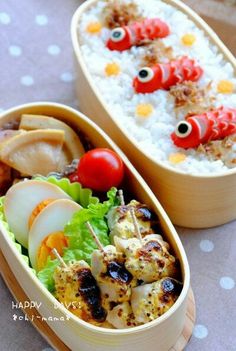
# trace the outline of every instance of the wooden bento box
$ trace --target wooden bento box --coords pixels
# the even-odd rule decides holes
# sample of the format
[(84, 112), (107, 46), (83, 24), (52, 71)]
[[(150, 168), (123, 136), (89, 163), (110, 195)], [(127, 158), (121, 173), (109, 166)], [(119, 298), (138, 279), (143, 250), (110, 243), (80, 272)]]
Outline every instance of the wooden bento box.
[[(96, 87), (90, 74), (86, 66), (86, 63), (82, 55), (80, 44), (78, 38), (78, 24), (83, 13), (95, 4), (97, 0), (88, 0), (78, 8), (73, 17), (71, 25), (71, 32), (74, 51), (77, 74), (77, 81), (76, 86), (78, 99), (81, 111), (91, 118), (110, 135), (120, 148), (124, 151), (155, 193), (174, 224), (186, 227), (197, 228), (211, 227), (223, 224), (236, 218), (236, 172), (235, 168), (215, 175), (191, 175), (162, 164), (154, 159), (145, 152), (134, 139), (131, 140), (124, 126), (122, 127), (117, 123), (113, 112), (106, 104), (100, 92)], [(213, 31), (198, 15), (182, 2), (177, 0), (165, 0), (163, 2), (171, 5), (185, 14), (196, 24), (198, 28), (204, 31), (212, 43), (219, 48), (219, 50), (228, 62), (236, 69), (236, 60), (218, 37)]]
[[(41, 283), (23, 259), (3, 225), (0, 228), (0, 249), (17, 281), (30, 300), (42, 303), (38, 311), (41, 316), (46, 318), (46, 322), (51, 329), (66, 346), (59, 350), (88, 351), (119, 351), (123, 350), (132, 351), (142, 351), (147, 348), (153, 350), (167, 351), (177, 343), (175, 350), (182, 350), (192, 332), (194, 316), (187, 327), (182, 342), (178, 340), (190, 315), (186, 316), (190, 290), (190, 274), (187, 258), (179, 237), (165, 212), (145, 182), (131, 164), (127, 158), (114, 143), (99, 127), (78, 111), (66, 106), (54, 103), (32, 103), (13, 108), (3, 113), (0, 119), (0, 127), (6, 123), (18, 120), (22, 114), (44, 115), (51, 116), (68, 124), (76, 131), (80, 131), (89, 138), (90, 142), (96, 147), (107, 147), (114, 150), (123, 159), (125, 166), (125, 176), (129, 186), (129, 190), (141, 201), (147, 204), (158, 216), (165, 237), (168, 241), (179, 260), (183, 279), (183, 289), (177, 301), (163, 316), (145, 325), (123, 330), (107, 329), (91, 325), (73, 315), (61, 304), (55, 309), (56, 300)], [(50, 316), (64, 319), (63, 324), (50, 321)], [(52, 345), (56, 345), (50, 338), (50, 333), (46, 336), (42, 328), (41, 333), (50, 340)], [(192, 313), (194, 308), (192, 304)]]

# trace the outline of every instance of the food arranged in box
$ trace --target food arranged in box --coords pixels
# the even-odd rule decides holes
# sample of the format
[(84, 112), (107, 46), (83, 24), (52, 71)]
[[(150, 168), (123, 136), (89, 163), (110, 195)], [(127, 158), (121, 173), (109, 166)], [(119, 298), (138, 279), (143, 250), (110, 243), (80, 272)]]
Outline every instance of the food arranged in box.
[[(230, 189), (235, 188), (236, 128), (235, 60), (209, 27), (192, 11), (179, 1), (147, 1), (142, 0), (98, 1), (90, 0), (81, 6), (76, 12), (72, 21), (72, 37), (78, 74), (78, 82), (84, 86), (83, 93), (77, 89), (81, 109), (103, 127), (126, 153), (134, 164), (146, 179), (163, 204), (174, 223), (192, 227), (204, 227), (218, 225), (235, 218), (235, 207), (229, 210), (230, 205)], [(230, 185), (227, 189), (222, 189), (222, 183), (225, 178)], [(209, 191), (207, 204), (202, 200)], [(193, 197), (191, 213), (189, 215), (189, 204)], [(224, 200), (219, 210), (218, 202), (219, 198)], [(178, 199), (178, 210), (174, 202)]]
[[(142, 350), (148, 341), (149, 346), (154, 347), (158, 333), (162, 348), (167, 350), (174, 345), (184, 326), (186, 318), (186, 306), (189, 289), (189, 269), (186, 257), (178, 236), (164, 211), (148, 187), (126, 158), (109, 138), (94, 124), (75, 110), (57, 104), (31, 104), (8, 111), (2, 117), (0, 121), (1, 127), (0, 160), (8, 170), (7, 177), (1, 179), (5, 186), (0, 208), (1, 249), (13, 272), (30, 299), (40, 298), (43, 303), (41, 312), (44, 317), (52, 313), (57, 299), (59, 306), (57, 312), (60, 316), (69, 316), (69, 321), (64, 327), (53, 323), (49, 325), (72, 350), (77, 350), (76, 345), (79, 339), (82, 350), (111, 350), (110, 339), (116, 344), (119, 351), (123, 348)], [(140, 344), (136, 347), (136, 335)], [(103, 341), (98, 343), (98, 336)]]

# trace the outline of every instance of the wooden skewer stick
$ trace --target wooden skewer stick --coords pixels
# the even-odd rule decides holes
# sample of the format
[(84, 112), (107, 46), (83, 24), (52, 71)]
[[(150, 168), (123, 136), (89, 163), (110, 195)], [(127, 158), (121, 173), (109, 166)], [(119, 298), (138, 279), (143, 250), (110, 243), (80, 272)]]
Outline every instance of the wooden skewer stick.
[(140, 240), (141, 244), (143, 243), (142, 241), (142, 237), (139, 227), (136, 217), (134, 208), (132, 207), (130, 207), (130, 212), (133, 222), (135, 230), (136, 237)]
[(101, 251), (105, 254), (103, 246), (100, 241), (98, 237), (92, 227), (90, 223), (88, 222), (85, 223), (92, 236), (98, 247)]
[(118, 192), (121, 205), (121, 206), (125, 206), (125, 203), (123, 194), (123, 190), (121, 188)]
[(53, 254), (57, 257), (63, 267), (68, 268), (68, 267), (63, 259), (55, 248), (52, 249)]

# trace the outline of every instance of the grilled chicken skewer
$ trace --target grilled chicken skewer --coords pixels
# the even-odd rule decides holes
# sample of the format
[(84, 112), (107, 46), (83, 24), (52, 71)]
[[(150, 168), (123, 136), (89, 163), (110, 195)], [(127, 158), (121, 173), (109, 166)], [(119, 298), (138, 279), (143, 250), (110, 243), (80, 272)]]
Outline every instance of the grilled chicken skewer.
[(168, 311), (178, 298), (182, 289), (182, 284), (178, 281), (170, 277), (166, 277), (152, 283), (138, 286), (133, 288), (130, 302), (125, 302), (116, 306), (110, 311), (108, 311), (107, 317), (107, 321), (115, 327), (120, 329), (127, 328), (147, 323), (159, 317), (167, 311)]
[(143, 244), (142, 235), (141, 235), (137, 220), (135, 215), (135, 211), (133, 207), (131, 207), (130, 210), (131, 217), (133, 222), (135, 232), (135, 236), (137, 237), (140, 242), (141, 246)]
[(66, 265), (62, 258), (59, 259), (59, 254), (55, 252), (55, 254), (61, 262), (60, 266), (56, 267), (54, 274), (55, 288), (55, 296), (59, 302), (61, 302), (67, 309), (80, 318), (94, 325), (105, 326), (107, 322), (105, 322), (107, 314), (106, 310), (102, 306), (101, 293), (96, 281), (91, 272), (89, 265), (83, 260)]
[(142, 239), (142, 245), (137, 238), (126, 239), (127, 240), (116, 237), (114, 239), (117, 250), (123, 253), (126, 257), (125, 266), (128, 271), (136, 278), (146, 283), (150, 283), (162, 278), (170, 276), (175, 277), (177, 273), (177, 262), (174, 256), (169, 253), (169, 245), (163, 239), (160, 235), (156, 234), (151, 234)]
[[(134, 314), (131, 306), (130, 301), (126, 301), (119, 304), (110, 310), (108, 311), (107, 320), (115, 327), (120, 329), (132, 327), (138, 325), (134, 317)], [(136, 218), (134, 209), (135, 208), (131, 207), (129, 209), (131, 217), (133, 222), (134, 232), (135, 235), (139, 241), (141, 246), (142, 246), (142, 238)], [(122, 191), (120, 189), (119, 194), (120, 198), (121, 206), (125, 206), (123, 195)], [(130, 239), (119, 239), (122, 240), (127, 241)], [(116, 237), (114, 239), (116, 242)]]
[[(116, 328), (128, 328), (136, 325), (132, 309), (130, 303), (132, 287), (137, 285), (137, 281), (132, 276), (126, 269), (124, 265), (125, 258), (123, 254), (119, 253), (114, 246), (110, 245), (103, 247), (98, 238), (91, 225), (87, 222), (87, 226), (99, 249), (94, 251), (91, 258), (91, 268), (93, 276), (95, 277), (101, 290), (103, 305), (108, 312), (107, 317), (107, 322), (114, 326)], [(121, 205), (125, 206), (123, 194), (122, 190), (119, 190), (119, 194)]]
[(128, 205), (125, 205), (123, 197), (123, 192), (122, 194), (119, 190), (119, 194), (121, 205), (113, 207), (107, 214), (108, 226), (110, 230), (110, 234), (111, 242), (114, 243), (114, 237), (117, 236), (126, 239), (133, 238), (134, 234), (134, 226), (132, 216), (130, 212), (130, 208), (134, 208), (134, 210), (140, 232), (142, 236), (153, 233), (152, 226), (153, 219), (152, 214), (145, 204), (144, 205), (133, 199)]
[(114, 246), (110, 245), (103, 247), (91, 226), (87, 225), (89, 229), (91, 234), (95, 240), (100, 250), (94, 250), (91, 256), (91, 271), (97, 282), (101, 291), (103, 303), (104, 307), (109, 310), (116, 304), (122, 303), (130, 300), (131, 294), (131, 288), (136, 285), (136, 281), (131, 274), (127, 270), (124, 265), (125, 258), (123, 254), (118, 252)]
[(131, 304), (135, 319), (137, 323), (143, 324), (151, 321), (155, 319), (163, 314), (172, 306), (179, 296), (182, 289), (182, 284), (173, 278), (167, 277), (153, 283), (143, 285), (136, 287), (132, 290)]
[(107, 317), (107, 321), (117, 329), (121, 329), (128, 328), (136, 326), (140, 324), (135, 319), (135, 317), (129, 300), (114, 307), (112, 310), (108, 311)]
[[(140, 238), (123, 239), (115, 236), (116, 247), (112, 245), (103, 247), (92, 227), (88, 222), (86, 224), (99, 249), (94, 251), (91, 258), (91, 269), (85, 261), (81, 261), (68, 265), (61, 259), (61, 266), (56, 268), (54, 275), (57, 299), (67, 306), (71, 303), (68, 309), (82, 319), (95, 325), (119, 328), (130, 328), (151, 321), (166, 312), (176, 301), (182, 288), (182, 284), (172, 278), (175, 274), (175, 258), (168, 253), (169, 246), (160, 235), (152, 234), (142, 238), (136, 220), (134, 211), (131, 207), (131, 216), (133, 223), (133, 232)], [(137, 286), (139, 280), (150, 284)]]
[(119, 253), (114, 246), (110, 245), (104, 248), (105, 255), (99, 250), (95, 250), (92, 255), (91, 262), (91, 267), (92, 273), (96, 279), (101, 290), (103, 301), (103, 306), (107, 309), (111, 309), (115, 305), (124, 302), (129, 301), (131, 296), (131, 288), (137, 285), (137, 281), (133, 277), (131, 273), (126, 269), (124, 263), (125, 259), (123, 254)]
[(115, 246), (109, 245), (104, 247), (104, 251), (96, 250), (93, 252), (92, 257), (91, 269), (93, 274), (96, 279), (101, 290), (103, 305), (107, 311), (107, 321), (116, 328), (126, 328), (135, 326), (136, 324), (130, 303), (133, 287), (137, 286), (137, 281), (125, 267), (125, 256), (116, 250)]
[[(168, 253), (169, 245), (164, 241), (160, 235), (154, 234), (148, 235), (142, 238), (135, 214), (134, 208), (130, 207), (130, 212), (133, 223), (133, 231), (136, 237), (136, 238), (125, 239), (115, 236), (114, 240), (117, 250), (123, 252), (126, 258), (125, 265), (126, 269), (136, 278), (144, 282), (154, 283), (132, 288), (131, 303), (127, 301), (117, 305), (110, 311), (108, 311), (107, 319), (111, 324), (117, 328), (126, 328), (135, 326), (143, 323), (139, 311), (139, 304), (143, 292), (145, 301), (146, 297), (146, 292), (148, 292), (148, 296), (154, 301), (154, 312), (151, 314), (148, 309), (149, 322), (153, 316), (158, 313), (162, 314), (175, 302), (175, 295), (169, 293), (165, 296), (166, 300), (161, 301), (162, 296), (164, 293), (164, 287), (167, 287), (167, 280), (155, 281), (166, 276), (172, 276), (176, 275), (175, 258)], [(133, 307), (138, 308), (138, 313), (133, 312)]]
[(130, 208), (131, 217), (133, 222), (134, 232), (136, 234), (136, 238), (125, 239), (115, 236), (114, 241), (117, 250), (124, 254), (126, 258), (125, 265), (126, 269), (136, 278), (146, 283), (150, 283), (167, 276), (172, 276), (173, 278), (176, 274), (176, 259), (169, 252), (169, 244), (163, 240), (162, 236), (155, 234), (148, 235), (142, 238), (135, 214), (134, 208)]
[[(137, 325), (134, 316), (130, 302), (131, 301), (126, 301), (124, 302), (119, 304), (112, 309), (113, 310), (108, 311), (107, 320), (114, 326), (119, 329), (122, 329), (132, 327)], [(136, 218), (134, 208), (130, 207), (130, 212), (132, 220), (134, 225), (135, 233), (141, 244), (142, 246), (142, 238)], [(125, 204), (122, 190), (119, 190), (119, 194), (120, 198), (121, 206), (125, 206)], [(125, 240), (127, 239), (122, 239)]]

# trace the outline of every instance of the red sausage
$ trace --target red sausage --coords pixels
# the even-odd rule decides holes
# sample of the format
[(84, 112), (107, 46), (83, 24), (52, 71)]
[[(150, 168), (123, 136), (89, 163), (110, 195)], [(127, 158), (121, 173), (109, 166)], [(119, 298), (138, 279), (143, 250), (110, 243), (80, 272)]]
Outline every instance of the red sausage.
[(223, 107), (221, 107), (214, 110), (197, 115), (194, 115), (186, 118), (186, 120), (179, 122), (175, 130), (171, 135), (171, 137), (175, 145), (186, 149), (198, 147), (200, 144), (204, 144), (212, 140), (218, 140), (223, 139), (228, 136), (236, 133), (236, 109)]
[(167, 24), (161, 20), (157, 18), (151, 19), (146, 19), (142, 21), (133, 23), (127, 26), (119, 27), (112, 30), (110, 37), (106, 45), (110, 50), (114, 50), (121, 51), (127, 50), (134, 46), (142, 45), (143, 42), (147, 40), (153, 40), (157, 38), (164, 38), (170, 34), (170, 30)]
[(137, 77), (134, 78), (133, 84), (134, 88), (137, 93), (151, 93), (159, 89), (163, 89), (168, 90), (172, 86), (185, 81), (191, 81), (195, 82), (199, 80), (203, 73), (202, 68), (196, 64), (194, 60), (184, 56), (184, 57), (166, 64), (156, 64), (151, 67), (145, 67), (140, 70)]

